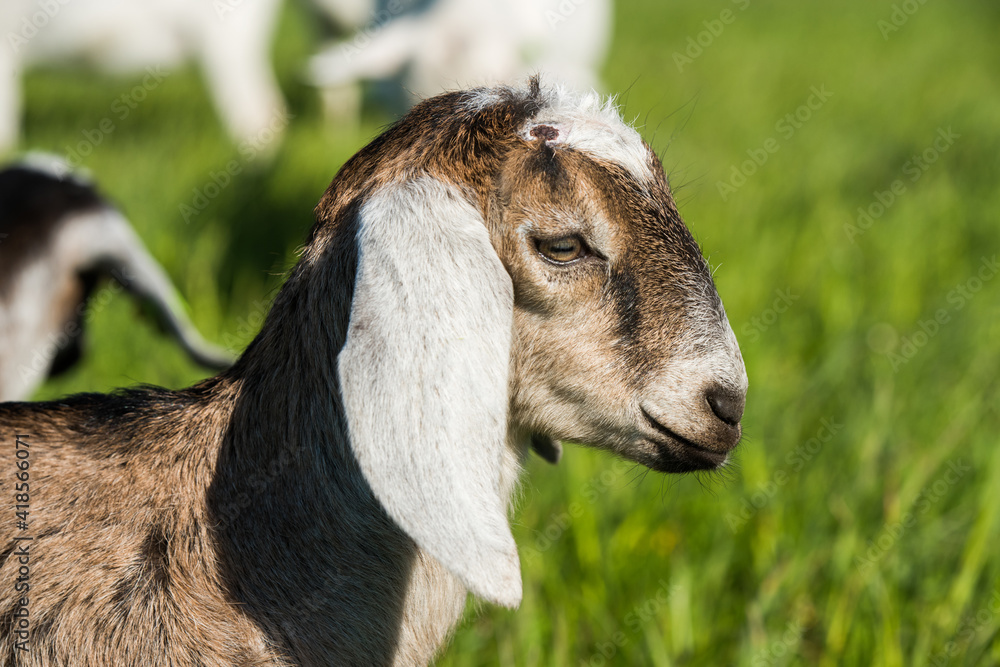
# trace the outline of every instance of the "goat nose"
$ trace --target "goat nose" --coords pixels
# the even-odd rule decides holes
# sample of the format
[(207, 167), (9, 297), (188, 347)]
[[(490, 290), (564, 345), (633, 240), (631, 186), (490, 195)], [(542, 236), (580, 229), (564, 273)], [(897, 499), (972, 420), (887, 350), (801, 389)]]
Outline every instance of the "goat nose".
[(706, 399), (713, 412), (721, 421), (734, 426), (739, 425), (745, 406), (745, 396), (739, 393), (715, 384), (706, 391)]

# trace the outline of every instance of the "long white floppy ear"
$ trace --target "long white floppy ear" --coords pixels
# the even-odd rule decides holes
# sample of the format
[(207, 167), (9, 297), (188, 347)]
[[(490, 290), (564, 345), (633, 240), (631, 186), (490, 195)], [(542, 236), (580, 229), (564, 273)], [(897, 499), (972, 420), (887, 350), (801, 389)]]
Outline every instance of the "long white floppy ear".
[(520, 565), (507, 517), (506, 499), (501, 489), (501, 464), (506, 440), (508, 371), (513, 313), (513, 286), (492, 246), (481, 214), (457, 189), (429, 176), (378, 190), (361, 208), (357, 235), (358, 265), (347, 340), (338, 358), (338, 371), (352, 448), (369, 483), (390, 516), (416, 543), (437, 559), (476, 595), (498, 604), (514, 608), (521, 600)]

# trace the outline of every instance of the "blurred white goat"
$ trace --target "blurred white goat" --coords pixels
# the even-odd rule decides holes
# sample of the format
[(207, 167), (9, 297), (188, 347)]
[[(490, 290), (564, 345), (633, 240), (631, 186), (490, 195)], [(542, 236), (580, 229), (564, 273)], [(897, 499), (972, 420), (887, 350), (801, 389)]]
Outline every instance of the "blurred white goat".
[(115, 73), (129, 73), (151, 67), (172, 68), (191, 58), (199, 61), (215, 104), (231, 136), (237, 141), (258, 139), (277, 118), (283, 118), (284, 102), (269, 63), (269, 49), (281, 0), (1, 0), (0, 5), (0, 123), (0, 152), (17, 145), (20, 124), (21, 74), (24, 68), (40, 63), (63, 62), (85, 62)]
[(399, 76), (409, 96), (409, 104), (449, 89), (517, 80), (540, 69), (576, 89), (600, 89), (598, 70), (604, 59), (611, 33), (611, 0), (436, 0), (423, 11), (405, 11), (402, 0), (391, 0), (372, 14), (372, 21), (348, 40), (332, 45), (310, 60), (307, 76), (312, 83), (328, 90), (327, 101), (352, 97), (352, 86), (363, 80), (382, 80)]
[[(259, 146), (277, 136), (284, 125), (285, 105), (268, 57), (282, 0), (1, 0), (0, 15), (0, 154), (17, 145), (21, 112), (21, 74), (25, 68), (41, 63), (68, 62), (94, 64), (112, 73), (131, 73), (151, 67), (170, 69), (192, 59), (199, 62), (214, 102), (230, 136), (237, 142), (250, 141)], [(357, 82), (401, 77), (409, 103), (454, 87), (510, 81), (541, 69), (577, 89), (599, 88), (597, 71), (608, 48), (612, 0), (312, 0), (312, 4), (343, 29), (359, 29), (353, 38), (322, 51), (309, 62), (308, 79), (327, 90), (327, 99), (345, 107), (341, 115), (357, 115)]]

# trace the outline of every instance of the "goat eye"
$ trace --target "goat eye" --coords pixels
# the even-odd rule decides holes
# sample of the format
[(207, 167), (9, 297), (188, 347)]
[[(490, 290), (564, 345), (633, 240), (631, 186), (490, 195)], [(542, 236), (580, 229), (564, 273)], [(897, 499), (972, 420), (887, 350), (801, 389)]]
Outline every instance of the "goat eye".
[(546, 258), (557, 263), (569, 263), (583, 256), (584, 252), (584, 245), (581, 239), (576, 236), (572, 236), (555, 239), (541, 240), (537, 242), (537, 250)]

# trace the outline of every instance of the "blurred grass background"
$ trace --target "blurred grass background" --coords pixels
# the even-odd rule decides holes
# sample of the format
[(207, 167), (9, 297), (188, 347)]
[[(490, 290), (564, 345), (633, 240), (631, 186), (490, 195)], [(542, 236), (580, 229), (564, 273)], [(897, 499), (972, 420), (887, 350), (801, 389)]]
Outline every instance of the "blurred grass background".
[[(663, 3), (656, 0), (618, 0), (611, 56), (604, 71), (607, 92), (621, 93), (624, 113), (663, 156), (684, 217), (717, 270), (715, 278), (742, 347), (750, 379), (744, 442), (725, 474), (664, 478), (574, 446), (557, 468), (531, 461), (514, 529), (522, 554), (525, 596), (518, 612), (487, 608), (469, 614), (439, 665), (1000, 665), (1000, 462), (997, 370), (1000, 363), (1000, 283), (990, 262), (1000, 252), (1000, 5), (989, 0), (805, 3), (790, 0)], [(297, 72), (320, 38), (301, 5), (288, 4), (274, 54), (294, 118), (276, 155), (249, 161), (227, 140), (194, 67), (167, 76), (123, 121), (110, 108), (141, 79), (103, 77), (87, 70), (35, 70), (26, 77), (25, 146), (66, 154), (107, 116), (116, 126), (82, 162), (124, 211), (182, 291), (202, 332), (238, 352), (250, 341), (312, 221), (312, 208), (339, 166), (392, 119), (368, 108), (358, 126), (328, 126), (315, 93), (300, 82)], [(95, 302), (85, 363), (41, 389), (38, 399), (144, 382), (180, 388), (204, 376), (120, 296)], [(181, 213), (233, 159), (243, 171), (186, 222)], [(858, 208), (877, 212), (898, 179), (905, 189), (862, 229)]]

